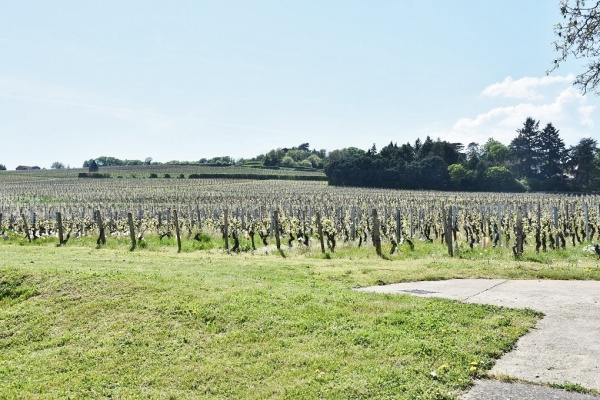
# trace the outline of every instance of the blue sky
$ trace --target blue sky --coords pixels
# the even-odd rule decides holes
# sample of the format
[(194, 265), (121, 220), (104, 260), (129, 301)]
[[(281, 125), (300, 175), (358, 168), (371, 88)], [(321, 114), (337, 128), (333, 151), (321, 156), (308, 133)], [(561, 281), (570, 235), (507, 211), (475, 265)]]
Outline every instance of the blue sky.
[(224, 0), (220, 1), (36, 1), (22, 0), (4, 3), (0, 15), (0, 162), (12, 170), (19, 164), (49, 167), (55, 161), (79, 168), (84, 160), (102, 155), (133, 159), (152, 157), (155, 161), (190, 160), (226, 155), (248, 158), (278, 147), (289, 147), (309, 142), (312, 148), (331, 150), (351, 146), (367, 149), (374, 143), (380, 148), (392, 141), (400, 144), (429, 136), (455, 142), (485, 142), (490, 136), (508, 144), (528, 116), (556, 126), (569, 146), (584, 137), (598, 137), (594, 126), (600, 118), (597, 98), (589, 94), (584, 97), (571, 85), (573, 74), (581, 71), (583, 62), (569, 62), (547, 77), (545, 73), (555, 56), (553, 25), (561, 20), (557, 0), (355, 1)]

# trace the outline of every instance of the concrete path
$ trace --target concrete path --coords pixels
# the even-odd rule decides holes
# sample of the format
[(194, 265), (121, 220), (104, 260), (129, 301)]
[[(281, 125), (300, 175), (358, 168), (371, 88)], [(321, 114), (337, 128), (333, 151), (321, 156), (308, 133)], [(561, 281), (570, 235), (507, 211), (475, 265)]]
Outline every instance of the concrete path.
[[(472, 303), (487, 304), (517, 308), (529, 308), (543, 312), (545, 316), (533, 329), (519, 340), (515, 349), (498, 360), (490, 374), (505, 375), (528, 382), (545, 384), (554, 383), (558, 384), (571, 383), (577, 384), (589, 389), (600, 391), (600, 281), (558, 281), (455, 279), (456, 280), (411, 282), (357, 289), (368, 292), (409, 294), (427, 297), (440, 297)], [(507, 398), (529, 398), (527, 397), (503, 397)]]
[(546, 386), (516, 382), (514, 383), (503, 382), (494, 380), (481, 380), (476, 382), (475, 386), (467, 393), (462, 398), (462, 400), (598, 400), (600, 397), (595, 395), (570, 392), (564, 390), (551, 388)]

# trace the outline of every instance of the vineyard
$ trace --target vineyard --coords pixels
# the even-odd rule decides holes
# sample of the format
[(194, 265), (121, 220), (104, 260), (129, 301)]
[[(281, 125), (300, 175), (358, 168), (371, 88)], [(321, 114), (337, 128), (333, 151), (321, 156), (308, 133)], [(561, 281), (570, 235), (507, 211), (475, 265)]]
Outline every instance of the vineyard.
[[(311, 180), (324, 181), (326, 178), (322, 171), (305, 168), (281, 168), (277, 167), (267, 168), (259, 168), (255, 166), (222, 166), (200, 165), (177, 165), (164, 164), (160, 165), (143, 165), (102, 167), (98, 176), (105, 176), (120, 179), (171, 178), (185, 179), (199, 177), (218, 177), (226, 179), (242, 178), (249, 179)], [(65, 179), (76, 178), (82, 174), (87, 175), (88, 168), (63, 169), (15, 171), (2, 171), (1, 179), (21, 179), (25, 180), (55, 178)]]
[[(291, 398), (379, 398), (452, 399), (464, 392), (541, 317), (537, 312), (402, 295), (380, 295), (350, 290), (357, 287), (409, 281), (475, 277), (501, 279), (600, 279), (600, 270), (594, 248), (600, 234), (599, 196), (478, 194), (332, 187), (321, 181), (220, 178), (149, 178), (149, 169), (128, 167), (122, 178), (94, 179), (77, 178), (79, 170), (0, 173), (0, 321), (0, 392), (15, 398)], [(172, 168), (159, 173), (176, 174)]]
[[(179, 247), (198, 249), (213, 247), (234, 251), (251, 251), (263, 248), (294, 248), (309, 251), (333, 252), (342, 248), (367, 248), (386, 255), (405, 253), (430, 243), (443, 245), (451, 256), (479, 249), (504, 249), (518, 258), (527, 252), (547, 252), (580, 245), (593, 252), (592, 244), (600, 238), (600, 197), (588, 195), (523, 194), (498, 194), (407, 191), (330, 187), (320, 181), (270, 180), (226, 179), (135, 179), (130, 176), (148, 174), (149, 168), (123, 167), (111, 170), (112, 174), (121, 173), (122, 179), (77, 179), (77, 170), (6, 173), (0, 175), (0, 232), (7, 241), (29, 242), (55, 240), (61, 245), (83, 238), (94, 239), (99, 246), (109, 241), (123, 241), (142, 248), (150, 238), (158, 238), (161, 243), (172, 244), (176, 237)], [(148, 167), (156, 173), (176, 175), (179, 168)], [(215, 167), (221, 173), (227, 173), (227, 168)]]

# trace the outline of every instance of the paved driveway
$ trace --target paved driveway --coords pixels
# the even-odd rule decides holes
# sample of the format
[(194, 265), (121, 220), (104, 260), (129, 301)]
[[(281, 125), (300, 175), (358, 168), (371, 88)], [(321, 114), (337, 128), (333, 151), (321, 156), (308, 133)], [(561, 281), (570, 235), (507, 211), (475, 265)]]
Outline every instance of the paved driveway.
[(600, 281), (504, 280), (468, 279), (453, 279), (455, 280), (413, 282), (363, 288), (357, 290), (368, 292), (409, 294), (427, 297), (440, 297), (472, 303), (487, 304), (517, 308), (529, 308), (543, 312), (545, 316), (535, 327), (518, 341), (516, 348), (499, 359), (491, 371), (492, 374), (502, 374), (528, 382), (548, 384), (574, 383), (589, 389), (600, 391)]

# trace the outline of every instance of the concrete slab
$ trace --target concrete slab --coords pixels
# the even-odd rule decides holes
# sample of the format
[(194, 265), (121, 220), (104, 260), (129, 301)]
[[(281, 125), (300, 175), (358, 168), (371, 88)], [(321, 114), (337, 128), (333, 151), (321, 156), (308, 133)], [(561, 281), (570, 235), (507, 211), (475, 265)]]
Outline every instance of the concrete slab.
[(561, 384), (568, 383), (578, 384), (584, 387), (600, 391), (600, 281), (532, 281), (460, 279), (456, 280), (404, 283), (359, 289), (359, 290), (382, 293), (403, 293), (428, 297), (440, 297), (473, 303), (488, 304), (517, 308), (529, 308), (543, 312), (545, 316), (533, 329), (519, 340), (515, 349), (498, 360), (490, 373), (506, 375), (528, 382)]
[(506, 282), (506, 280), (464, 279), (455, 279), (453, 280), (412, 282), (368, 287), (356, 289), (359, 291), (384, 293), (412, 294), (427, 297), (441, 297), (456, 300), (464, 301), (483, 292), (490, 290), (493, 287)]
[(567, 391), (538, 385), (522, 383), (512, 383), (493, 380), (481, 380), (476, 382), (473, 388), (461, 398), (464, 400), (556, 400), (598, 400), (600, 397), (593, 395)]

